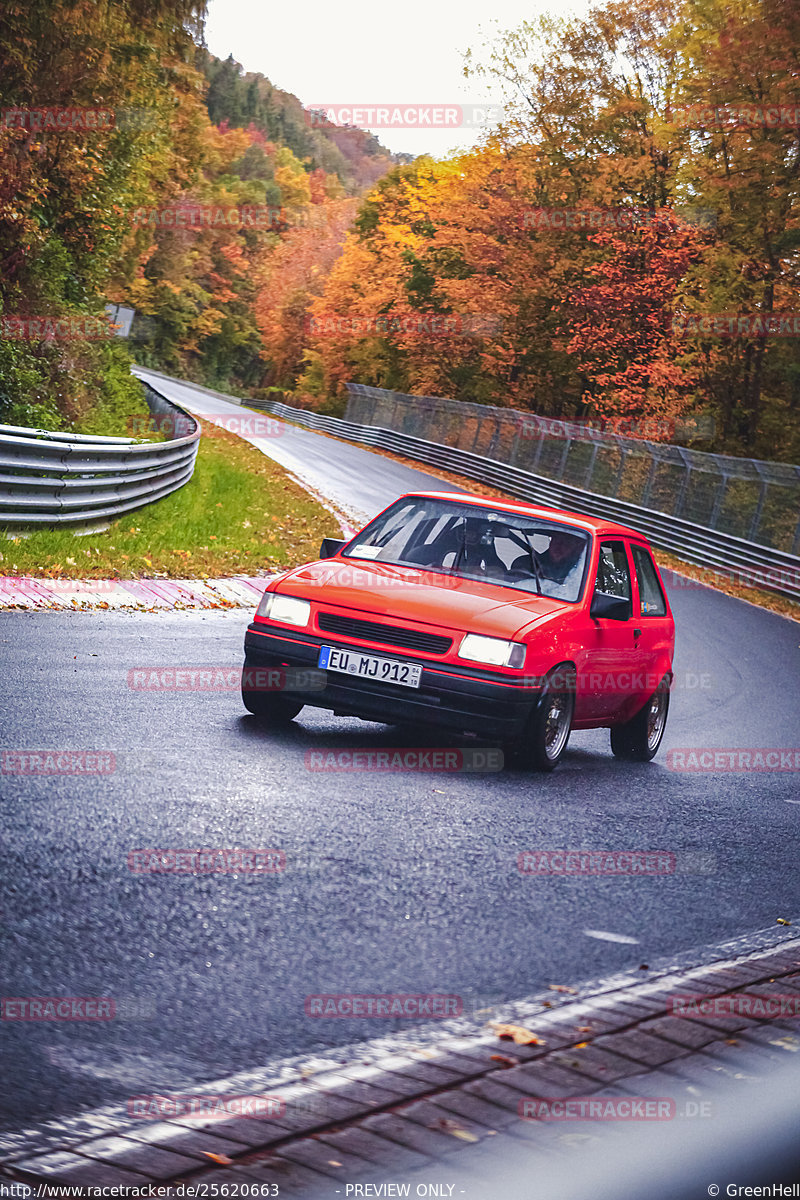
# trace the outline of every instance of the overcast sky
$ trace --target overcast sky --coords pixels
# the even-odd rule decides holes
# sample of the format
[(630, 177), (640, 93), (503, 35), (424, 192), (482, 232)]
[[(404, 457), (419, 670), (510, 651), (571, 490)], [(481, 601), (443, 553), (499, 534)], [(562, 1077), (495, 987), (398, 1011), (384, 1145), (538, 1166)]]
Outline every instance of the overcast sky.
[(277, 86), (298, 96), (303, 104), (343, 107), (399, 106), (416, 121), (436, 120), (432, 106), (441, 106), (439, 120), (448, 124), (441, 128), (384, 127), (369, 123), (367, 113), (351, 123), (371, 128), (386, 147), (395, 152), (443, 155), (453, 148), (471, 146), (478, 138), (478, 127), (459, 125), (463, 114), (444, 113), (444, 107), (500, 103), (502, 95), (463, 77), (463, 52), (470, 48), (478, 56), (482, 43), (493, 41), (498, 30), (511, 29), (542, 12), (560, 16), (585, 6), (584, 0), (496, 0), (491, 4), (468, 0), (407, 0), (392, 6), (372, 0), (349, 0), (341, 4), (317, 0), (262, 5), (251, 0), (210, 0), (206, 36), (210, 51), (222, 59), (231, 54), (249, 71), (263, 73)]

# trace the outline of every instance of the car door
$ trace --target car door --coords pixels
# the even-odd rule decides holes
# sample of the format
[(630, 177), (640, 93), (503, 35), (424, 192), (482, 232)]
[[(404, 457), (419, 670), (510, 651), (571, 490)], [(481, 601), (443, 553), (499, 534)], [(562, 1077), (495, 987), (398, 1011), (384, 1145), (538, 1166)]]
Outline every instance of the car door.
[(629, 601), (629, 614), (626, 620), (590, 617), (590, 631), (587, 635), (587, 653), (584, 686), (587, 716), (594, 720), (614, 717), (630, 698), (631, 674), (637, 659), (636, 640), (634, 636), (632, 579), (629, 553), (623, 538), (609, 538), (600, 542), (598, 564), (593, 590)]
[(672, 635), (673, 626), (664, 593), (649, 548), (633, 541), (630, 548), (634, 571), (634, 636), (637, 649), (636, 659), (638, 668), (634, 698), (642, 704), (650, 697), (658, 684), (663, 673), (663, 663), (671, 659)]

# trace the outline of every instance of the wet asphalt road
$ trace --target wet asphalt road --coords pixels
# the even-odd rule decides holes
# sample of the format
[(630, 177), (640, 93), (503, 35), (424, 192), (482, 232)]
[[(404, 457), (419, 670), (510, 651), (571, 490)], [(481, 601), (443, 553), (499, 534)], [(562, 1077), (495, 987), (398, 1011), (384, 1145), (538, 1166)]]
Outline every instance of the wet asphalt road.
[[(161, 393), (203, 419), (221, 423), (289, 471), (312, 490), (324, 496), (340, 510), (355, 520), (357, 528), (402, 493), (418, 490), (461, 492), (462, 488), (396, 461), (351, 444), (342, 442), (250, 410), (199, 391), (188, 384), (137, 368), (137, 374)], [(260, 437), (251, 432), (253, 421), (260, 419), (271, 428), (280, 431), (278, 436)]]
[[(306, 753), (323, 748), (437, 745), (439, 741), (306, 708), (288, 730), (265, 733), (243, 709), (237, 691), (157, 693), (130, 690), (127, 671), (142, 666), (240, 665), (248, 613), (0, 613), (0, 660), (4, 685), (0, 748), (113, 751), (116, 773), (100, 778), (23, 778), (0, 774), (2, 804), (0, 898), (3, 996), (109, 996), (117, 1001), (118, 1019), (103, 1023), (2, 1023), (0, 1113), (5, 1128), (154, 1091), (173, 1091), (289, 1054), (338, 1045), (387, 1031), (389, 1021), (314, 1020), (304, 1014), (304, 996), (319, 993), (448, 992), (463, 997), (466, 1011), (555, 982), (578, 980), (765, 926), (800, 907), (797, 855), (800, 794), (793, 774), (681, 774), (666, 769), (667, 747), (795, 747), (800, 745), (796, 697), (799, 626), (706, 588), (671, 590), (678, 631), (675, 691), (664, 746), (652, 765), (617, 764), (610, 756), (607, 731), (577, 734), (555, 775), (321, 774), (307, 770)], [(404, 490), (432, 486), (430, 476), (358, 448), (285, 425), (285, 435), (253, 442), (351, 514), (372, 514)], [(515, 867), (519, 851), (562, 848), (663, 850), (677, 854), (678, 872), (662, 877), (531, 878)], [(131, 849), (198, 847), (278, 848), (286, 854), (286, 871), (273, 876), (140, 876), (126, 866)], [(200, 414), (242, 412), (178, 383), (156, 385)], [(586, 929), (627, 937), (627, 942), (597, 940)]]
[[(320, 1020), (304, 1016), (304, 996), (324, 992), (448, 992), (480, 1007), (490, 999), (517, 998), (549, 982), (567, 983), (772, 924), (800, 908), (797, 856), (800, 801), (796, 774), (681, 774), (666, 769), (666, 747), (794, 747), (800, 745), (796, 698), (798, 625), (702, 587), (671, 591), (678, 628), (675, 689), (664, 746), (652, 765), (618, 764), (610, 755), (606, 730), (574, 735), (561, 767), (552, 775), (316, 774), (305, 767), (306, 752), (325, 747), (381, 747), (439, 742), (306, 708), (285, 732), (264, 732), (242, 708), (237, 692), (154, 694), (127, 687), (128, 669), (150, 665), (239, 664), (247, 613), (0, 613), (0, 655), (5, 693), (0, 746), (113, 750), (118, 770), (107, 778), (1, 778), (3, 996), (112, 996), (121, 1016), (109, 1023), (1, 1023), (4, 1127), (146, 1093), (174, 1090), (291, 1053), (337, 1045), (392, 1028), (385, 1020)], [(136, 876), (125, 865), (132, 848), (200, 846), (279, 848), (286, 853), (286, 872), (271, 876)], [(678, 873), (660, 877), (530, 878), (515, 868), (519, 851), (545, 848), (658, 849), (678, 854)], [(619, 944), (586, 936), (589, 928), (637, 940)]]

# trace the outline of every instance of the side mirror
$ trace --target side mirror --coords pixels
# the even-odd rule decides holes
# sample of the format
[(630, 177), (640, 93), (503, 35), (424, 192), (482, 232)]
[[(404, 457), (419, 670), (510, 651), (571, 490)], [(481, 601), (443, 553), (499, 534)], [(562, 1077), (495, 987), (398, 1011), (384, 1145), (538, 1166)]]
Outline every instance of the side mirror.
[(600, 618), (623, 621), (629, 620), (631, 613), (631, 601), (625, 598), (610, 595), (599, 591), (595, 591), (593, 597), (590, 610), (590, 616), (596, 619)]
[(344, 540), (339, 540), (332, 538), (324, 538), (322, 541), (319, 555), (320, 559), (326, 559), (334, 556), (348, 543)]

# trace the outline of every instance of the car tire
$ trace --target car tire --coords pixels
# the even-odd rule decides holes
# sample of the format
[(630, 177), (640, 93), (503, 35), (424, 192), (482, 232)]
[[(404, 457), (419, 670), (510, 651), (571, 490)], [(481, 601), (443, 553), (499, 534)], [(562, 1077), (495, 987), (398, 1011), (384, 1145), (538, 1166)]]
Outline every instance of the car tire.
[(262, 723), (270, 725), (279, 725), (289, 723), (297, 716), (304, 706), (302, 702), (292, 700), (287, 697), (271, 695), (248, 688), (245, 681), (245, 675), (248, 669), (253, 670), (246, 662), (242, 677), (242, 700), (246, 709)]
[(512, 757), (524, 768), (547, 772), (554, 770), (564, 753), (570, 736), (575, 703), (575, 675), (573, 669), (565, 666), (557, 668), (546, 677), (541, 693), (522, 735), (510, 749)]
[(625, 760), (644, 762), (650, 761), (658, 751), (666, 727), (670, 695), (669, 680), (665, 678), (647, 702), (628, 722), (611, 727), (610, 733), (612, 754), (616, 757)]

